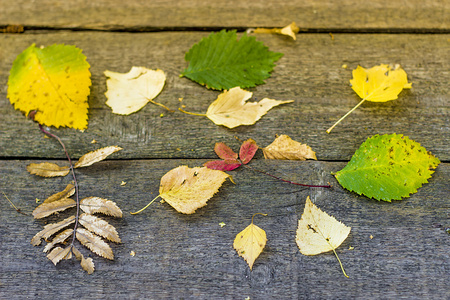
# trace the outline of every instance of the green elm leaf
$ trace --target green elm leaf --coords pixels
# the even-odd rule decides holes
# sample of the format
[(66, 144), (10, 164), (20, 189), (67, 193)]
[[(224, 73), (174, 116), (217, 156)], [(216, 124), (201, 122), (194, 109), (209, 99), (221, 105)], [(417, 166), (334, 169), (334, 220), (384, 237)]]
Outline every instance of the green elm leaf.
[(404, 197), (408, 197), (424, 184), (434, 171), (440, 161), (418, 143), (400, 134), (392, 134), (390, 135), (376, 135), (369, 138), (365, 141), (355, 153), (346, 167), (336, 173), (335, 176), (338, 181), (344, 188), (369, 197), (390, 202), (392, 200), (400, 200)]
[(255, 37), (250, 37), (244, 34), (238, 42), (235, 30), (229, 31), (223, 30), (217, 33), (213, 33), (196, 44), (186, 53), (185, 60), (189, 63), (188, 68), (183, 71), (181, 75), (209, 88), (218, 90), (229, 89), (238, 86), (242, 88), (254, 87), (259, 84), (263, 84), (265, 79), (269, 78), (274, 66), (274, 62), (281, 58), (284, 54), (269, 51), (267, 47), (261, 42), (256, 41)]

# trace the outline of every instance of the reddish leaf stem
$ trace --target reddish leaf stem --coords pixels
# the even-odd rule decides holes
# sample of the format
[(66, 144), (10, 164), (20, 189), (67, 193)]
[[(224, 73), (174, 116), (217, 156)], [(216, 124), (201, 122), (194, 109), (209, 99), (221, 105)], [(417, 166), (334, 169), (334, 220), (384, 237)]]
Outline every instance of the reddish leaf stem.
[(69, 167), (71, 171), (73, 178), (74, 182), (77, 208), (76, 213), (75, 223), (73, 232), (73, 236), (71, 244), (71, 248), (72, 246), (73, 248), (76, 237), (76, 231), (78, 226), (79, 220), (80, 203), (79, 198), (79, 189), (75, 173), (74, 172), (74, 168), (72, 162), (64, 144), (61, 139), (57, 136), (45, 130), (41, 124), (39, 124), (39, 127), (42, 132), (48, 136), (54, 138), (59, 142), (63, 149), (65, 153), (67, 159), (69, 163)]
[(264, 174), (281, 181), (292, 184), (301, 186), (310, 187), (316, 187), (331, 188), (331, 186), (329, 185), (312, 185), (302, 184), (287, 180), (281, 178), (271, 174), (264, 171), (259, 170), (243, 164), (244, 167), (254, 171), (257, 172)]

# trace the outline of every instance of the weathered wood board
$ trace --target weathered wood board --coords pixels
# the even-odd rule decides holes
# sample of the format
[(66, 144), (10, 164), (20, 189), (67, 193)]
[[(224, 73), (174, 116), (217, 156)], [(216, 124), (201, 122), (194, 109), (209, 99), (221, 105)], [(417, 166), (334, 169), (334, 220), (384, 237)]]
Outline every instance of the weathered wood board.
[(32, 1), (24, 0), (14, 1), (13, 6), (10, 0), (0, 0), (0, 25), (17, 24), (28, 26), (55, 28), (65, 28), (136, 31), (155, 30), (166, 28), (178, 29), (222, 27), (240, 28), (259, 27), (282, 27), (294, 21), (303, 29), (327, 31), (352, 31), (383, 30), (393, 32), (401, 30), (424, 31), (448, 31), (450, 26), (449, 18), (450, 8), (448, 1), (442, 0), (421, 1), (417, 0), (396, 1), (376, 0), (368, 1), (346, 0), (325, 0), (268, 1), (260, 0), (247, 1), (235, 0), (228, 1), (212, 0), (178, 0), (147, 1), (131, 0), (127, 1), (85, 0), (71, 1), (49, 0)]
[[(164, 89), (156, 100), (175, 110), (185, 104), (188, 111), (204, 113), (220, 92), (208, 90), (186, 78), (179, 78), (179, 74), (188, 66), (183, 57), (186, 51), (208, 33), (186, 32), (143, 33), (139, 35), (127, 33), (73, 32), (66, 31), (18, 35), (0, 35), (0, 80), (3, 84), (0, 90), (0, 157), (31, 157), (64, 158), (58, 144), (45, 139), (34, 124), (13, 108), (6, 97), (8, 74), (15, 57), (31, 44), (48, 45), (55, 43), (73, 44), (81, 48), (91, 66), (92, 80), (88, 129), (83, 133), (69, 129), (55, 130), (63, 139), (74, 158), (101, 146), (119, 145), (125, 148), (116, 157), (127, 158), (214, 158), (214, 143), (221, 141), (237, 146), (233, 135), (242, 139), (253, 138), (263, 147), (271, 143), (276, 134), (287, 134), (296, 140), (310, 145), (321, 160), (349, 160), (353, 153), (366, 138), (375, 134), (396, 133), (406, 135), (420, 143), (443, 161), (449, 159), (448, 143), (450, 119), (448, 93), (450, 61), (449, 35), (373, 34), (336, 34), (333, 39), (327, 34), (315, 34), (299, 35), (297, 41), (284, 37), (272, 35), (256, 35), (257, 39), (262, 41), (270, 50), (284, 53), (266, 84), (250, 89), (259, 100), (265, 97), (282, 100), (295, 100), (294, 103), (276, 107), (254, 125), (238, 127), (232, 130), (216, 125), (206, 118), (187, 115), (177, 111), (172, 113), (150, 103), (140, 111), (129, 116), (114, 115), (105, 104), (106, 79), (103, 71), (128, 72), (133, 65), (164, 69), (168, 78)], [(368, 68), (381, 63), (400, 64), (406, 71), (414, 88), (402, 92), (397, 100), (384, 103), (365, 103), (334, 129), (330, 135), (324, 131), (359, 102), (359, 98), (349, 85), (351, 70), (360, 65)], [(89, 143), (94, 139), (98, 141), (97, 146)]]
[[(449, 253), (450, 239), (444, 229), (448, 224), (449, 203), (448, 199), (450, 168), (448, 163), (441, 164), (427, 184), (409, 198), (391, 203), (380, 202), (343, 190), (329, 172), (341, 169), (346, 163), (312, 161), (308, 162), (252, 160), (252, 166), (298, 182), (318, 184), (332, 183), (333, 189), (303, 188), (275, 180), (267, 176), (244, 169), (231, 172), (236, 184), (227, 181), (205, 207), (192, 215), (179, 214), (167, 204), (157, 202), (137, 216), (128, 213), (141, 208), (157, 194), (160, 177), (178, 165), (200, 166), (205, 160), (164, 160), (104, 161), (87, 168), (77, 170), (81, 196), (100, 196), (116, 201), (125, 213), (123, 219), (106, 218), (117, 228), (123, 244), (112, 245), (116, 258), (113, 262), (93, 255), (97, 270), (88, 277), (75, 260), (62, 262), (55, 267), (44, 255), (42, 246), (34, 247), (28, 243), (46, 222), (16, 213), (4, 198), (0, 202), (0, 298), (46, 298), (53, 294), (63, 298), (154, 299), (272, 299), (399, 299), (447, 299), (450, 295), (447, 287), (450, 264)], [(350, 278), (343, 276), (332, 252), (310, 257), (301, 255), (295, 243), (295, 232), (307, 195), (322, 209), (352, 228), (350, 236), (337, 251)], [(32, 161), (0, 161), (2, 191), (25, 212), (31, 212), (36, 207), (35, 198), (43, 199), (65, 187), (71, 177), (44, 179), (28, 174), (24, 167)], [(232, 246), (234, 236), (249, 224), (252, 214), (257, 212), (268, 213), (267, 217), (255, 216), (255, 223), (267, 232), (268, 242), (264, 251), (256, 262), (251, 273), (244, 260), (237, 255)], [(48, 218), (54, 221), (62, 219), (67, 213)], [(219, 225), (220, 221), (227, 224), (222, 229)], [(121, 181), (128, 182), (124, 187), (120, 185)]]

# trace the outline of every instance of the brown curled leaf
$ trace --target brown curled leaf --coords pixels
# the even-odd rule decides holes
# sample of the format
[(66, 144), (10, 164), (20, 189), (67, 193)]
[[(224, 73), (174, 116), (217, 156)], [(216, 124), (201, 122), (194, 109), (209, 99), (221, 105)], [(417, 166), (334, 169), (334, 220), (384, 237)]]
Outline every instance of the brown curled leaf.
[(69, 198), (65, 198), (65, 199), (60, 200), (49, 203), (43, 203), (37, 207), (35, 209), (32, 213), (35, 219), (38, 219), (46, 217), (54, 213), (65, 210), (69, 208), (77, 206), (75, 200)]
[(32, 174), (44, 177), (49, 177), (66, 176), (70, 171), (71, 170), (67, 167), (61, 167), (56, 164), (47, 162), (43, 162), (45, 163), (40, 163), (38, 164), (32, 163), (27, 166), (27, 171)]
[(71, 216), (57, 223), (53, 223), (45, 225), (43, 230), (39, 232), (32, 238), (31, 243), (32, 245), (36, 246), (41, 244), (41, 239), (43, 238), (46, 240), (51, 236), (62, 229), (75, 222), (75, 216)]
[(116, 217), (122, 217), (122, 212), (120, 208), (113, 201), (96, 197), (88, 197), (80, 200), (80, 208), (85, 212), (89, 214), (100, 213)]
[(55, 194), (52, 195), (46, 199), (45, 199), (43, 203), (49, 203), (67, 198), (71, 197), (75, 192), (75, 188), (73, 184), (68, 184), (64, 190)]

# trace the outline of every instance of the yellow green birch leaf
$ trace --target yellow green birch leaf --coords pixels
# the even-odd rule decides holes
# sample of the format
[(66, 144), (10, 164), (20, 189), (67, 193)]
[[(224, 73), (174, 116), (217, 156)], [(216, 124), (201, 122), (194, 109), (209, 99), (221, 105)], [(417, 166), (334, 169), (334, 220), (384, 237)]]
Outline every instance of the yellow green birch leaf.
[(59, 44), (38, 48), (33, 44), (21, 53), (13, 63), (8, 81), (8, 91), (7, 96), (16, 109), (24, 112), (27, 116), (32, 110), (36, 112), (34, 119), (42, 125), (60, 127), (68, 127), (82, 130), (87, 128), (88, 110), (88, 104), (87, 100), (91, 84), (89, 68), (90, 67), (80, 49), (74, 46)]

